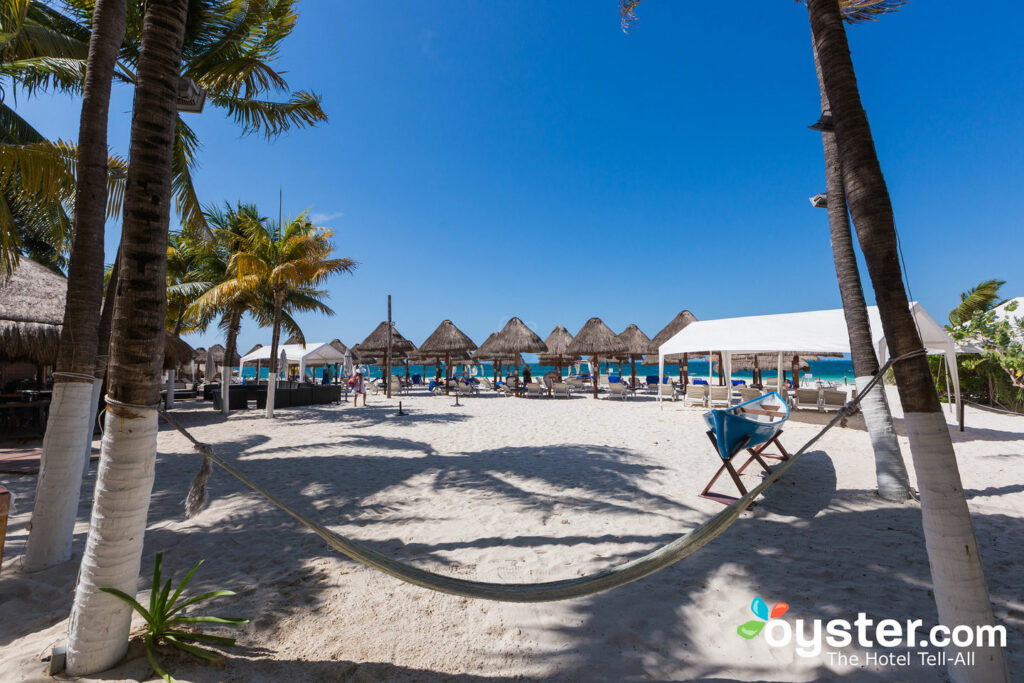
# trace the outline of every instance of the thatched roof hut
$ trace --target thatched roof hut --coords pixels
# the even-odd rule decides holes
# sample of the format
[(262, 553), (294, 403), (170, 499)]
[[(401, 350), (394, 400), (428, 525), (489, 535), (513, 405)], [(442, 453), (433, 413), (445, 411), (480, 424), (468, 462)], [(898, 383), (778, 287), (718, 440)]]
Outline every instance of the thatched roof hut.
[(625, 345), (626, 349), (622, 357), (637, 360), (646, 353), (650, 349), (651, 339), (635, 324), (631, 324), (617, 336)]
[(0, 284), (0, 360), (27, 361), (40, 365), (54, 364), (56, 360), (66, 299), (67, 281), (65, 277), (27, 258), (23, 257), (7, 281)]
[[(205, 359), (207, 363), (212, 361), (216, 363), (218, 367), (223, 364), (226, 351), (225, 347), (219, 343), (212, 346), (207, 350)], [(236, 352), (229, 364), (233, 366), (240, 364), (241, 356)]]
[(543, 340), (517, 317), (513, 317), (506, 324), (501, 331), (494, 335), (491, 340), (492, 346), (487, 350), (491, 353), (508, 354), (531, 353), (548, 353), (548, 348)]
[(167, 370), (190, 364), (195, 358), (195, 352), (193, 348), (178, 336), (169, 332), (165, 332), (164, 347), (164, 358), (163, 369)]
[(538, 360), (540, 364), (548, 366), (559, 366), (571, 364), (577, 361), (580, 358), (576, 355), (568, 353), (568, 346), (572, 341), (573, 337), (563, 325), (557, 325), (544, 341), (548, 348), (548, 353), (540, 354)]
[(494, 339), (498, 333), (491, 333), (485, 341), (473, 355), (474, 359), (481, 362), (502, 363), (512, 365), (523, 365), (524, 361), (521, 355), (517, 353), (498, 353), (493, 351), (494, 343)]
[[(778, 354), (768, 353), (764, 354), (737, 354), (732, 356), (732, 372), (743, 371), (749, 371), (755, 369), (754, 360), (756, 355), (758, 369), (771, 371), (777, 369), (778, 363)], [(817, 360), (817, 356), (799, 357), (801, 371), (809, 370), (809, 360)], [(785, 354), (783, 360), (783, 370), (790, 370), (792, 366), (793, 354)], [(717, 360), (718, 354), (714, 354)]]
[(460, 352), (473, 351), (479, 347), (469, 337), (453, 324), (451, 320), (444, 320), (438, 327), (418, 348), (421, 353), (427, 355), (441, 355)]
[[(386, 352), (388, 347), (388, 323), (385, 321), (380, 323), (377, 327), (364, 341), (357, 345), (363, 363), (362, 355), (382, 354)], [(416, 346), (392, 327), (391, 334), (391, 353), (416, 351)]]
[(625, 343), (617, 337), (613, 331), (599, 318), (592, 316), (576, 335), (568, 347), (568, 352), (583, 356), (614, 356), (625, 353), (626, 349)]
[(329, 345), (336, 349), (339, 353), (344, 354), (347, 352), (351, 354), (354, 359), (355, 355), (343, 342), (336, 338), (330, 342), (329, 341)]
[(288, 345), (302, 345), (305, 349), (306, 342), (303, 335), (299, 332), (291, 335), (283, 344)]
[[(662, 330), (655, 335), (646, 352), (654, 355), (654, 365), (657, 365), (658, 348), (677, 333), (691, 323), (698, 319), (688, 310), (683, 310), (676, 315)], [(670, 363), (682, 362), (683, 358), (683, 354), (672, 354), (665, 357), (666, 363)], [(649, 359), (644, 361), (650, 365)]]
[(257, 343), (242, 356), (247, 355), (248, 355), (257, 350), (264, 347), (263, 346), (262, 344)]

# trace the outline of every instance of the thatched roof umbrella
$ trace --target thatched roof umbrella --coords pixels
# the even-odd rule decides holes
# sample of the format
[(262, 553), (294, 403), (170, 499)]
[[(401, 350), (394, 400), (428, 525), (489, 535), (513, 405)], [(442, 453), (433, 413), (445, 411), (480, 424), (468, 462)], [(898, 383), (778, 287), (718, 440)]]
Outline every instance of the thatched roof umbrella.
[(0, 360), (19, 361), (29, 361), (39, 366), (55, 364), (57, 356), (66, 300), (67, 280), (61, 275), (25, 257), (5, 282), (0, 281)]
[(568, 351), (575, 354), (592, 356), (595, 368), (592, 372), (594, 398), (598, 397), (598, 386), (597, 377), (600, 365), (600, 356), (614, 356), (624, 353), (627, 346), (596, 316), (587, 321), (568, 346)]
[(568, 347), (574, 338), (565, 327), (561, 325), (557, 325), (544, 341), (549, 350), (540, 356), (539, 360), (541, 364), (556, 366), (560, 376), (561, 374), (563, 365), (570, 363), (576, 360), (578, 356), (568, 353)]
[(389, 352), (392, 356), (397, 353), (405, 354), (416, 350), (416, 346), (396, 330), (392, 322), (390, 329), (390, 348), (388, 343), (389, 335), (389, 325), (387, 321), (382, 321), (372, 333), (358, 345), (362, 362), (368, 362), (363, 356), (377, 355), (382, 363), (376, 363), (382, 367), (385, 381), (389, 392), (390, 368), (386, 358)]
[[(230, 362), (225, 363), (225, 356), (226, 350), (224, 346), (218, 343), (212, 346), (207, 350), (205, 360), (207, 381), (211, 380), (217, 373), (217, 369), (225, 365), (234, 366), (240, 363), (240, 357), (236, 352)], [(230, 377), (226, 379), (230, 382)]]
[(629, 324), (624, 331), (617, 336), (626, 346), (625, 354), (621, 357), (629, 360), (631, 365), (631, 376), (634, 387), (636, 382), (635, 362), (647, 353), (651, 343), (651, 339), (635, 324)]
[[(647, 353), (654, 354), (656, 364), (660, 346), (685, 327), (698, 319), (688, 310), (682, 310), (651, 340)], [(665, 362), (678, 362), (679, 366), (680, 378), (684, 383), (688, 382), (688, 369), (687, 365), (689, 353), (671, 354), (665, 357)]]
[(169, 332), (165, 332), (164, 349), (164, 357), (163, 370), (169, 370), (174, 369), (194, 360), (196, 355), (192, 347), (178, 336)]
[(516, 374), (516, 384), (518, 387), (518, 377), (519, 365), (522, 359), (518, 356), (522, 353), (548, 353), (548, 347), (540, 337), (523, 323), (518, 317), (512, 317), (500, 331), (491, 340), (491, 347), (486, 350), (490, 353), (507, 354), (514, 354), (516, 358), (515, 370)]
[(503, 365), (521, 365), (525, 363), (522, 357), (519, 353), (498, 353), (492, 350), (494, 346), (494, 339), (498, 333), (491, 333), (485, 341), (473, 355), (474, 359), (482, 363), (487, 362), (491, 363), (495, 382), (497, 382)]
[(451, 354), (454, 353), (474, 351), (479, 347), (464, 333), (455, 326), (451, 320), (444, 320), (426, 340), (419, 347), (420, 353), (434, 355), (444, 354), (446, 359), (446, 392), (449, 392), (447, 381), (451, 376)]

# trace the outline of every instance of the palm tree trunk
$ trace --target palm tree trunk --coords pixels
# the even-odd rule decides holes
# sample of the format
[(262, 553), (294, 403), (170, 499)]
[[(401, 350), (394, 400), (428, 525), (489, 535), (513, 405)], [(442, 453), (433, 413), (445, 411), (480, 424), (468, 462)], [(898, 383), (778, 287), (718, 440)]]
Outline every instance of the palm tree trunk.
[(144, 20), (133, 114), (119, 280), (114, 309), (107, 421), (89, 531), (70, 618), (66, 668), (71, 675), (85, 675), (110, 668), (126, 653), (132, 608), (116, 598), (98, 590), (109, 586), (135, 594), (155, 466), (157, 414), (165, 316), (166, 254), (171, 192), (171, 164), (176, 117), (176, 94), (188, 0), (166, 0), (148, 3)]
[[(832, 109), (835, 133), (850, 212), (872, 281), (886, 339), (892, 358), (921, 349), (923, 345), (910, 310), (902, 279), (892, 206), (859, 94), (838, 0), (808, 0), (809, 17), (826, 92)], [(970, 514), (966, 503), (953, 446), (924, 354), (894, 364), (894, 369), (920, 492), (924, 532), (939, 618), (944, 625), (991, 626), (995, 622)], [(952, 680), (1009, 681), (1003, 649), (977, 645), (960, 649), (952, 645), (946, 651), (951, 655), (962, 649), (976, 654), (974, 666), (959, 663), (950, 656), (948, 670)]]
[[(860, 393), (879, 371), (879, 364), (872, 339), (869, 320), (853, 243), (840, 162), (834, 131), (826, 130), (822, 134), (826, 173), (827, 206), (834, 263), (848, 331), (856, 387)], [(909, 478), (896, 435), (883, 384), (878, 382), (861, 400), (860, 406), (871, 441), (875, 459), (876, 479), (880, 498), (894, 502), (902, 502), (911, 498)], [(822, 114), (831, 116), (831, 110), (821, 77), (819, 61), (814, 50), (814, 58), (820, 91)]]
[(233, 366), (233, 359), (237, 352), (237, 339), (242, 315), (244, 308), (235, 304), (229, 312), (229, 322), (226, 336), (224, 361), (221, 372), (222, 380), (221, 384), (222, 412), (226, 417), (230, 412), (230, 388), (231, 370)]
[(274, 403), (276, 392), (276, 384), (278, 360), (278, 350), (280, 338), (281, 314), (283, 303), (283, 295), (275, 293), (274, 298), (274, 307), (273, 322), (272, 341), (269, 365), (268, 386), (266, 413), (267, 418), (274, 418)]
[(81, 113), (77, 162), (78, 170), (75, 204), (75, 232), (70, 263), (66, 304), (51, 402), (25, 560), (26, 571), (38, 570), (69, 560), (85, 462), (82, 456), (91, 446), (96, 387), (98, 320), (103, 289), (104, 235), (107, 195), (107, 128), (110, 93), (114, 67), (126, 28), (126, 0), (98, 0), (94, 11)]

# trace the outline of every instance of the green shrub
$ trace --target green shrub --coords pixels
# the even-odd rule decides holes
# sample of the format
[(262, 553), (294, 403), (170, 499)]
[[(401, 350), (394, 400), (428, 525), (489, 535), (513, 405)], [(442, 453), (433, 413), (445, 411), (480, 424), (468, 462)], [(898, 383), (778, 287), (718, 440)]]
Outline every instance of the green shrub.
[(162, 553), (156, 553), (149, 609), (144, 608), (136, 599), (117, 589), (105, 587), (99, 589), (126, 602), (145, 619), (147, 625), (144, 640), (147, 657), (155, 672), (169, 683), (174, 683), (175, 679), (159, 665), (156, 654), (158, 644), (164, 643), (200, 658), (208, 660), (217, 660), (221, 658), (219, 654), (206, 648), (191, 644), (186, 641), (211, 643), (219, 645), (234, 645), (236, 639), (191, 631), (178, 630), (177, 626), (185, 624), (210, 623), (237, 625), (248, 623), (247, 619), (226, 618), (209, 616), (177, 616), (184, 608), (210, 599), (236, 594), (229, 590), (218, 590), (198, 595), (179, 602), (185, 589), (195, 572), (203, 564), (202, 559), (195, 564), (172, 594), (172, 583), (170, 579), (161, 587)]

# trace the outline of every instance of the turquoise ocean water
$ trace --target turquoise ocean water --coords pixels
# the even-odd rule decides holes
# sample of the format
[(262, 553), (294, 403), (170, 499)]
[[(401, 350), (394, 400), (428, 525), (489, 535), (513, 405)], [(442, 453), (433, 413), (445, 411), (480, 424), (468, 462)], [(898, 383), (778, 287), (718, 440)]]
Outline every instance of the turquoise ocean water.
[[(852, 384), (854, 379), (852, 363), (849, 359), (831, 358), (808, 362), (811, 370), (803, 372), (804, 376), (809, 373), (818, 378), (834, 382)], [(708, 361), (691, 361), (688, 365), (689, 374), (695, 378), (708, 377)], [(554, 367), (531, 363), (530, 366), (533, 376), (540, 376), (549, 371), (556, 371)], [(637, 365), (636, 372), (638, 377), (657, 374), (657, 367)], [(618, 365), (614, 364), (601, 363), (601, 373), (616, 374)], [(733, 372), (733, 378), (751, 381), (753, 375), (750, 371)], [(678, 364), (666, 365), (666, 374), (672, 377), (678, 376)], [(367, 371), (370, 378), (381, 376), (380, 368), (368, 365)], [(255, 366), (246, 366), (242, 377), (251, 378), (255, 377)], [(776, 369), (764, 368), (761, 375), (766, 379), (776, 376)], [(493, 376), (493, 368), (488, 362), (483, 365), (484, 374), (489, 377)], [(412, 366), (409, 374), (422, 374), (423, 370), (420, 366)], [(629, 364), (623, 363), (623, 374), (628, 376), (630, 372)], [(427, 366), (426, 371), (429, 378), (434, 374), (433, 366)], [(261, 378), (267, 378), (267, 368), (261, 368), (260, 374)], [(405, 368), (395, 368), (395, 374), (405, 375)], [(314, 373), (317, 378), (322, 378), (322, 369), (318, 368)], [(788, 365), (785, 369), (788, 378), (790, 375)], [(567, 374), (568, 369), (563, 368), (563, 374)], [(308, 373), (314, 372), (309, 368)]]

